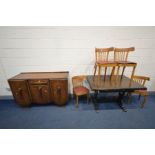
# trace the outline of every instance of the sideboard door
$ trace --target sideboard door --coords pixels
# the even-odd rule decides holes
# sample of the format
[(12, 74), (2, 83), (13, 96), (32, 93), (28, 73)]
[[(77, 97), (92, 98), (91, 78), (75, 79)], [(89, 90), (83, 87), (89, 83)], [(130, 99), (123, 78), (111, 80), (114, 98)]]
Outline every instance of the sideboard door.
[(45, 104), (50, 102), (49, 87), (48, 85), (36, 85), (30, 84), (29, 88), (30, 86), (31, 97), (32, 99), (32, 103)]
[(27, 82), (24, 80), (11, 80), (13, 81), (9, 81), (10, 86), (14, 97), (17, 103), (22, 106), (29, 106), (31, 103), (29, 94), (27, 86)]
[(51, 80), (50, 83), (51, 87), (50, 85), (51, 91), (51, 98), (53, 99), (51, 99), (55, 104), (59, 105), (63, 105), (67, 103), (68, 99), (68, 81), (66, 80)]

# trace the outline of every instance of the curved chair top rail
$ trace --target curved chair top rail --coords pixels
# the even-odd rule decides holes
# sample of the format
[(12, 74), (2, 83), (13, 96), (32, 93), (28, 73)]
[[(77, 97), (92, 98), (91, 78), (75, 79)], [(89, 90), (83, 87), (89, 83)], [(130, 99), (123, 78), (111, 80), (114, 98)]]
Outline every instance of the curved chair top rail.
[(104, 48), (96, 48), (95, 46), (95, 51), (98, 52), (109, 52), (114, 51), (114, 47)]
[(114, 47), (111, 47), (107, 48), (95, 48), (96, 57), (96, 61), (100, 61), (98, 60), (104, 61), (108, 61), (109, 55), (110, 52), (114, 52)]
[(130, 47), (128, 48), (114, 48), (114, 51), (117, 52), (126, 52), (135, 51), (135, 47)]

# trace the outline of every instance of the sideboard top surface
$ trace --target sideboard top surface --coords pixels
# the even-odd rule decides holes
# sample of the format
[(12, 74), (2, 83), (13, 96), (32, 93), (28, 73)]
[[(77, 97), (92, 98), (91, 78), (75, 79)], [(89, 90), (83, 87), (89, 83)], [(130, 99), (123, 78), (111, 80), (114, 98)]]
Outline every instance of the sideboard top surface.
[(69, 78), (68, 77), (69, 72), (65, 71), (67, 72), (24, 72), (17, 75), (9, 79), (9, 80), (13, 80), (28, 79), (56, 79), (54, 78), (59, 79)]

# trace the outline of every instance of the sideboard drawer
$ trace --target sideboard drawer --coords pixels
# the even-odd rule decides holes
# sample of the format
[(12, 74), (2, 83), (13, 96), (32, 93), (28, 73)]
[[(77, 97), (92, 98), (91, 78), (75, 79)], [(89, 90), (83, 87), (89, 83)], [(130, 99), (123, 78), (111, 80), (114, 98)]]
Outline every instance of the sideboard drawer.
[(47, 84), (48, 82), (48, 80), (44, 79), (38, 79), (34, 80), (29, 80), (29, 84), (36, 84), (34, 85), (38, 84), (36, 85), (41, 84)]

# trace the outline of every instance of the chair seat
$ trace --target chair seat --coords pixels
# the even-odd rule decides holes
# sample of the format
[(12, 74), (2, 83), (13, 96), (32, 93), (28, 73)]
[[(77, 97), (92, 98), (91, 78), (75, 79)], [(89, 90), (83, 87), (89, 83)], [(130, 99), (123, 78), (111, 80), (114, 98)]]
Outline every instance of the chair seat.
[(74, 94), (80, 96), (81, 95), (85, 95), (89, 93), (89, 89), (83, 86), (79, 86), (74, 88), (73, 87)]
[(97, 64), (135, 64), (135, 62), (127, 61), (115, 61), (113, 60), (105, 61), (100, 60), (95, 63)]
[(127, 61), (115, 61), (119, 64), (135, 64), (135, 62)]

